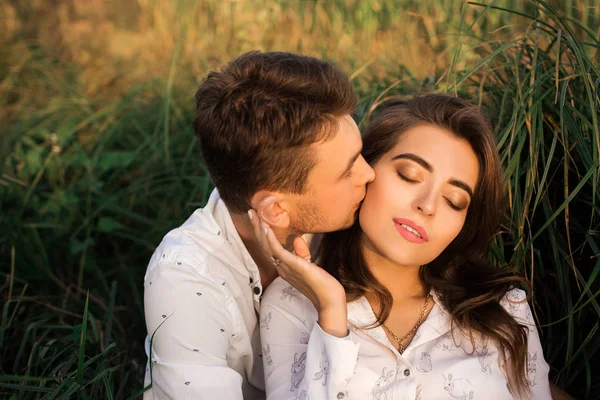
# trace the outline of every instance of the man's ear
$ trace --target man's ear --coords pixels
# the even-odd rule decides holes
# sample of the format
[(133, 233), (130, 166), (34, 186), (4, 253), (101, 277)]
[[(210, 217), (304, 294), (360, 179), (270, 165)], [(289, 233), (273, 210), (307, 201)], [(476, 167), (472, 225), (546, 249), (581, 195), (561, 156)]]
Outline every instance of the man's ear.
[(290, 204), (286, 196), (278, 192), (264, 190), (260, 190), (251, 198), (251, 204), (259, 217), (261, 219), (274, 228), (287, 228), (290, 223), (290, 215), (289, 217)]

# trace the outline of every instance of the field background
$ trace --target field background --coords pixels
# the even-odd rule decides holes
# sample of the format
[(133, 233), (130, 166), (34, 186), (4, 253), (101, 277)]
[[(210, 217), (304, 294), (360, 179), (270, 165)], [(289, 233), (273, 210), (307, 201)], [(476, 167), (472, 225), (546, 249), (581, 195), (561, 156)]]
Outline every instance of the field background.
[(462, 95), (485, 106), (496, 128), (510, 200), (506, 223), (496, 239), (489, 259), (501, 265), (516, 265), (533, 283), (532, 299), (553, 381), (578, 399), (600, 399), (599, 327), (600, 313), (599, 161), (600, 151), (600, 0), (502, 0), (477, 3), (455, 0), (202, 1), (182, 0), (4, 0), (0, 4), (0, 293), (2, 304), (0, 327), (0, 397), (15, 399), (129, 399), (140, 395), (145, 364), (142, 280), (148, 259), (163, 235), (205, 202), (212, 186), (191, 130), (194, 92), (206, 73), (245, 51), (257, 49), (299, 52), (333, 60), (350, 76), (361, 98), (356, 117), (363, 127), (373, 106), (388, 96), (441, 90)]

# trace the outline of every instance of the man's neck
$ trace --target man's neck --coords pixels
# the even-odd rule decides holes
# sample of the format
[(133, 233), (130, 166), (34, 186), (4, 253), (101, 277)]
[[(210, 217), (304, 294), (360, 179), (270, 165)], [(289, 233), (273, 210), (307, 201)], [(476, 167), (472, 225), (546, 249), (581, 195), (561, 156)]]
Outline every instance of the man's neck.
[[(247, 214), (233, 214), (232, 212), (231, 216), (233, 223), (248, 252), (255, 262), (259, 270), (263, 291), (274, 279), (278, 277), (278, 273), (271, 260), (268, 256), (265, 255), (255, 234), (251, 223)], [(287, 232), (274, 231), (279, 238), (289, 236)]]

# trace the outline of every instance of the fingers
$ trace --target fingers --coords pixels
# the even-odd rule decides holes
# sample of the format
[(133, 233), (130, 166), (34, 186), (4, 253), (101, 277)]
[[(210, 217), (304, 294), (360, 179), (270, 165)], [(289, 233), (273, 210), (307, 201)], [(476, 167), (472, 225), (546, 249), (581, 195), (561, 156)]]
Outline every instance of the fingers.
[(256, 212), (251, 209), (248, 213), (255, 235), (258, 240), (261, 247), (264, 253), (268, 257), (272, 257), (272, 251), (266, 239), (266, 234), (263, 227), (263, 223)]
[[(281, 262), (280, 266), (284, 265), (291, 269), (305, 268), (310, 265), (309, 261), (298, 256), (286, 250), (279, 242), (271, 228), (267, 224), (263, 222), (263, 228), (266, 234), (266, 238), (272, 251), (272, 255), (278, 258)], [(309, 255), (310, 257), (310, 253), (305, 253)]]
[(290, 252), (283, 247), (268, 224), (260, 219), (255, 210), (251, 209), (248, 213), (252, 227), (263, 252), (267, 258), (275, 258), (274, 264), (280, 275), (285, 278), (293, 270), (296, 272), (304, 271), (304, 268), (310, 267), (311, 257), (310, 251), (304, 239), (300, 237), (294, 238), (294, 248), (296, 255)]
[(248, 210), (248, 215), (255, 234), (258, 239), (262, 237), (259, 235), (261, 227), (260, 224), (260, 219), (257, 214), (253, 209), (249, 209), (251, 210)]
[(311, 253), (309, 247), (303, 237), (296, 237), (293, 243), (295, 254), (300, 257), (310, 262), (311, 260)]

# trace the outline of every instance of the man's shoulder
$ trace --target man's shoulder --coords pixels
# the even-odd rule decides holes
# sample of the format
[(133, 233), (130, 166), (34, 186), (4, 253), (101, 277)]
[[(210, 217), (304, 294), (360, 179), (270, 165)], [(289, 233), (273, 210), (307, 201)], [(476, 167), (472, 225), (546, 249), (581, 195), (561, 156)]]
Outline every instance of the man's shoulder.
[(223, 233), (224, 229), (217, 221), (212, 214), (207, 208), (199, 208), (193, 212), (183, 224), (173, 229), (166, 234), (159, 245), (155, 250), (149, 264), (149, 267), (162, 262), (168, 262), (171, 258), (175, 262), (174, 258), (183, 258), (188, 262), (192, 262), (196, 264), (205, 262), (207, 258), (221, 247), (226, 240)]
[[(204, 209), (197, 209), (182, 225), (168, 232), (154, 252), (148, 264), (144, 280), (144, 291), (146, 308), (156, 308), (165, 309), (169, 306), (173, 309), (180, 309), (192, 301), (197, 312), (200, 308), (206, 311), (217, 307), (219, 311), (214, 315), (221, 314), (229, 319), (230, 313), (222, 313), (223, 306), (234, 313), (235, 302), (232, 290), (237, 289), (236, 282), (230, 270), (230, 266), (221, 255), (221, 249), (227, 242), (214, 218)], [(160, 315), (170, 315), (170, 313), (161, 311)], [(214, 301), (205, 301), (210, 298)]]

